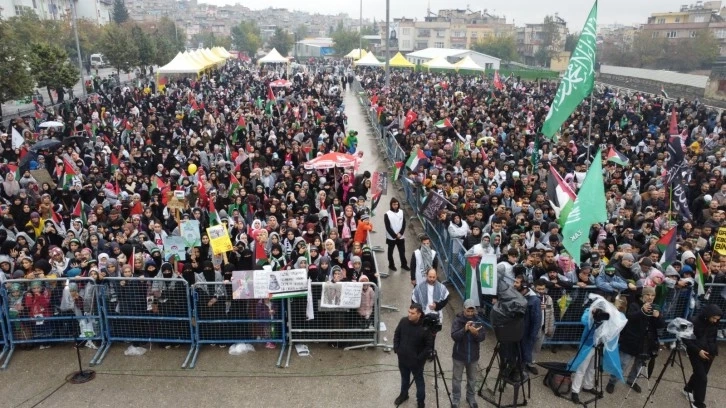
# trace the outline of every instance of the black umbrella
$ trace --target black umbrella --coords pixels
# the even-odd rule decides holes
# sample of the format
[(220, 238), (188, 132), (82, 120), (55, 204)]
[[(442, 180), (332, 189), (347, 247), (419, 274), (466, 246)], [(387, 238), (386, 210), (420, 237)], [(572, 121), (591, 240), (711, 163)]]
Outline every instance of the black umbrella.
[(18, 165), (22, 168), (21, 169), (26, 166), (31, 161), (37, 161), (37, 156), (36, 152), (32, 151), (29, 151), (26, 155), (22, 157)]
[(30, 151), (49, 150), (53, 150), (61, 146), (61, 142), (56, 139), (46, 139), (38, 142), (33, 145), (30, 149)]
[(69, 146), (71, 145), (75, 142), (79, 147), (83, 146), (86, 140), (86, 138), (81, 136), (73, 136), (71, 137), (67, 137), (63, 139), (62, 145), (65, 146)]

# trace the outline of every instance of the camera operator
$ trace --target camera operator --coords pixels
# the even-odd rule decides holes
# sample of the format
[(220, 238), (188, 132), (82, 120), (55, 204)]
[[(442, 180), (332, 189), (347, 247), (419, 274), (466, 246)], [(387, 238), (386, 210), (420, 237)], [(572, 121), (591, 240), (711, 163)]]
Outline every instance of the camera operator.
[(452, 351), (453, 367), (452, 392), (452, 408), (458, 408), (461, 397), (461, 386), (463, 369), (466, 369), (467, 379), (467, 385), (466, 400), (471, 408), (478, 408), (475, 392), (477, 364), (480, 356), (480, 343), (485, 340), (485, 333), (481, 322), (477, 321), (475, 302), (469, 299), (464, 302), (464, 310), (456, 316), (452, 324), (451, 331), (451, 336), (454, 341), (454, 346)]
[(707, 304), (703, 309), (700, 314), (693, 319), (693, 338), (682, 340), (686, 346), (689, 359), (690, 360), (693, 372), (686, 386), (683, 391), (693, 403), (693, 406), (699, 408), (706, 408), (704, 404), (708, 379), (707, 377), (711, 366), (718, 353), (717, 334), (719, 323), (723, 313), (719, 307), (713, 304)]
[(425, 407), (425, 384), (423, 371), (426, 359), (433, 353), (433, 335), (423, 324), (423, 307), (419, 304), (413, 303), (409, 308), (407, 317), (402, 318), (395, 330), (393, 348), (398, 357), (399, 371), (401, 375), (400, 395), (395, 399), (394, 404), (399, 405), (408, 399), (408, 391), (412, 374), (416, 385), (416, 395), (418, 407)]
[[(665, 321), (654, 303), (656, 295), (655, 287), (643, 287), (640, 298), (632, 302), (628, 305), (626, 313), (627, 323), (620, 335), (619, 341), (621, 366), (624, 374), (627, 367), (633, 363), (627, 378), (627, 384), (637, 393), (641, 393), (641, 387), (635, 382), (639, 369), (651, 358), (655, 358), (659, 349), (658, 335), (657, 330), (666, 326)], [(615, 391), (616, 376), (611, 376), (605, 390), (611, 394)]]

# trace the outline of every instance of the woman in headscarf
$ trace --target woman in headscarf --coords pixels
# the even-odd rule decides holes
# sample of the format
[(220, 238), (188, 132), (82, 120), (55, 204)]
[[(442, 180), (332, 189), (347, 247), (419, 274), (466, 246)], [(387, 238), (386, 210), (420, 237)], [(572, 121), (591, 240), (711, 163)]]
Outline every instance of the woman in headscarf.
[(52, 247), (49, 252), (50, 256), (51, 273), (55, 274), (56, 276), (60, 277), (64, 276), (69, 264), (69, 259), (65, 257), (61, 248), (57, 247)]
[(20, 189), (20, 184), (15, 178), (14, 172), (10, 171), (5, 175), (5, 181), (2, 182), (2, 186), (3, 192), (4, 197), (9, 199), (18, 194)]
[[(224, 308), (224, 302), (226, 295), (223, 283), (223, 277), (220, 271), (215, 271), (212, 261), (204, 261), (200, 272), (195, 273), (195, 285), (196, 291), (199, 297), (199, 320), (209, 320), (217, 318), (223, 314)], [(207, 338), (211, 338), (216, 330), (213, 324), (204, 324), (199, 327), (200, 335)]]
[(280, 244), (272, 244), (269, 255), (268, 260), (269, 265), (272, 266), (272, 271), (279, 271), (283, 269), (288, 263), (283, 252), (282, 248)]

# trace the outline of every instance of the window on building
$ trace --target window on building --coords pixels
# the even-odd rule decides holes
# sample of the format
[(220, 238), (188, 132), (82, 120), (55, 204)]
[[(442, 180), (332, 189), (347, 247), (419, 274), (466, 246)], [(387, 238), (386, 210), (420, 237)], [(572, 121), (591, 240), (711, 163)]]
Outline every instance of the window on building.
[(670, 31), (666, 33), (666, 37), (669, 38), (677, 38), (677, 31)]
[(675, 19), (675, 23), (680, 23), (680, 17), (676, 17)]
[(485, 63), (485, 70), (488, 70), (486, 71), (493, 69), (493, 64), (491, 63)]
[(444, 42), (434, 42), (434, 48), (444, 48)]
[(401, 31), (401, 35), (410, 35), (411, 33), (411, 28), (402, 28)]
[(694, 22), (699, 23), (705, 22), (706, 20), (706, 16), (702, 15), (699, 15), (694, 17)]
[(657, 24), (665, 24), (665, 18), (660, 18), (657, 20)]
[(652, 31), (654, 32), (650, 35), (650, 38), (656, 38), (660, 37), (660, 32), (656, 31)]
[(436, 37), (440, 38), (444, 38), (445, 36), (445, 31), (443, 30), (436, 30)]
[(717, 29), (719, 30), (714, 30), (713, 33), (714, 37), (719, 38), (721, 39), (726, 38), (726, 29)]
[(430, 34), (430, 30), (426, 29), (422, 29), (418, 31), (418, 36), (421, 37), (430, 37), (431, 33)]
[(424, 42), (426, 41), (422, 42), (416, 42), (416, 49), (423, 49), (428, 48), (428, 42)]

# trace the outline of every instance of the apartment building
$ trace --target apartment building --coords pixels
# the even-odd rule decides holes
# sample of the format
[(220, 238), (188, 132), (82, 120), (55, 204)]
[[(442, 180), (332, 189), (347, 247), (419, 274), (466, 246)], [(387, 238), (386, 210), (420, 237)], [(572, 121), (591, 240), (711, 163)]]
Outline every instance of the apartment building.
[[(70, 19), (72, 15), (70, 0), (0, 0), (0, 19), (9, 19), (25, 12), (33, 12), (42, 20), (59, 20)], [(84, 0), (75, 2), (77, 15), (78, 19), (84, 19), (92, 21), (100, 25), (107, 24), (111, 19), (111, 14), (113, 7), (113, 0)]]
[(675, 41), (680, 39), (695, 38), (700, 32), (709, 31), (720, 41), (720, 56), (726, 56), (726, 10), (722, 5), (721, 1), (698, 1), (692, 4), (681, 6), (680, 10), (675, 12), (660, 12), (652, 13), (645, 24), (640, 29), (654, 38), (664, 38)]

